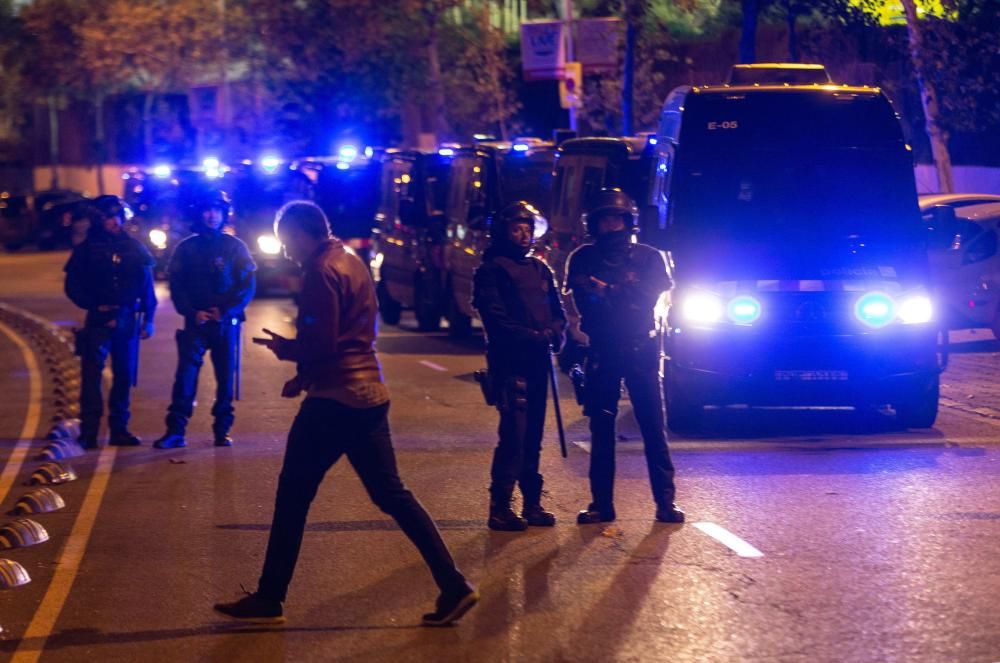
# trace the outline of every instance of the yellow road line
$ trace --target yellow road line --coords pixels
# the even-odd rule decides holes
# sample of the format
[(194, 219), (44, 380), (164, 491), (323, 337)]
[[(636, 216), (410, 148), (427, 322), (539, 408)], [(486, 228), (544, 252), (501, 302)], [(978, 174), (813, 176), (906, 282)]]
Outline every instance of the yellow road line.
[(38, 436), (38, 428), (41, 417), (42, 379), (35, 353), (25, 341), (12, 328), (0, 321), (0, 332), (9, 337), (21, 352), (29, 375), (28, 406), (22, 431), (8, 461), (0, 475), (0, 504), (5, 499), (21, 469), (33, 439)]
[(52, 633), (75, 580), (95, 523), (98, 511), (109, 482), (117, 450), (115, 447), (106, 447), (101, 451), (92, 479), (69, 537), (62, 551), (52, 580), (10, 663), (34, 663), (39, 659), (48, 636)]

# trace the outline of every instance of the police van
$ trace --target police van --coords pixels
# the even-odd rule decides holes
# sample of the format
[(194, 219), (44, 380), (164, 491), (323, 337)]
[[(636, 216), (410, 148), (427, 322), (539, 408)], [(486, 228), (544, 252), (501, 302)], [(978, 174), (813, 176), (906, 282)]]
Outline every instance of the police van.
[[(468, 332), (475, 312), (472, 307), (473, 274), (482, 262), (482, 254), (488, 243), (487, 218), (508, 204), (520, 200), (528, 201), (545, 217), (549, 214), (555, 153), (555, 143), (538, 139), (519, 139), (512, 142), (485, 142), (455, 150), (450, 170), (446, 210), (447, 222), (447, 235), (444, 249), (446, 310), (450, 333), (459, 336)], [(545, 224), (536, 224), (536, 238), (546, 233)]]
[(890, 102), (877, 88), (825, 85), (678, 87), (664, 102), (658, 133), (655, 197), (675, 288), (664, 300), (664, 383), (670, 428), (677, 430), (696, 428), (705, 405), (828, 405), (866, 407), (892, 405), (902, 426), (918, 428), (932, 427), (937, 415), (940, 365), (937, 350), (935, 313), (930, 293), (925, 233), (918, 210), (911, 155)]
[(436, 152), (409, 150), (389, 150), (382, 156), (380, 174), (376, 189), (374, 240), (371, 264), (382, 320), (388, 324), (398, 324), (403, 309), (413, 309), (420, 331), (433, 331), (439, 328), (446, 303), (443, 288), (443, 246), (445, 239), (445, 220), (444, 211), (451, 154), (450, 148)]
[[(588, 240), (582, 218), (588, 201), (604, 187), (620, 187), (633, 199), (639, 212), (640, 241), (656, 244), (658, 211), (651, 193), (656, 164), (655, 152), (656, 138), (653, 134), (621, 137), (590, 137), (569, 139), (560, 144), (555, 159), (549, 231), (536, 245), (535, 253), (544, 259), (554, 271), (560, 284), (565, 275), (565, 268), (569, 255)], [(588, 340), (580, 329), (579, 318), (570, 297), (564, 303), (569, 321), (567, 345), (559, 356), (564, 368), (578, 359), (577, 347), (587, 345)]]

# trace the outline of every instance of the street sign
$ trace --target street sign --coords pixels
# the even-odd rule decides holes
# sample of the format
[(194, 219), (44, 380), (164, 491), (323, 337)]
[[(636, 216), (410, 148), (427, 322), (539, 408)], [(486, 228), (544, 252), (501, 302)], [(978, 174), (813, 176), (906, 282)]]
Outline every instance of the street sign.
[(563, 24), (559, 21), (530, 21), (521, 24), (521, 47), (523, 75), (526, 81), (552, 80), (561, 80), (564, 74), (565, 54), (565, 41), (563, 37)]
[(582, 107), (582, 96), (583, 92), (582, 79), (582, 66), (580, 62), (565, 62), (564, 76), (560, 79), (559, 88), (560, 104), (563, 109), (578, 108)]
[(581, 63), (583, 67), (588, 73), (617, 72), (620, 67), (620, 52), (624, 22), (617, 18), (593, 18), (576, 20), (575, 59)]

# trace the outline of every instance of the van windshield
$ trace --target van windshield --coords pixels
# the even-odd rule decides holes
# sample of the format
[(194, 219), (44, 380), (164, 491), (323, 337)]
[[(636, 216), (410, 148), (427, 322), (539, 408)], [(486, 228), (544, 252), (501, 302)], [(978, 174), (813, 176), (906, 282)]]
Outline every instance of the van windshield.
[(685, 114), (674, 174), (672, 221), (684, 235), (708, 234), (737, 241), (763, 241), (788, 245), (794, 249), (842, 240), (903, 243), (919, 242), (922, 238), (911, 162), (903, 147), (898, 122), (883, 97), (799, 96), (785, 93), (754, 99), (752, 94), (732, 99), (720, 96), (694, 106)]

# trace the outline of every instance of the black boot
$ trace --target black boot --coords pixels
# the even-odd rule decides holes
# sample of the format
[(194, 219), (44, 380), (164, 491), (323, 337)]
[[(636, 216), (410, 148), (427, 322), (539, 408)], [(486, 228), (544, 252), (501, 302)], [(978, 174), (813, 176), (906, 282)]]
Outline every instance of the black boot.
[(655, 517), (658, 522), (669, 523), (685, 523), (685, 513), (674, 504), (672, 503), (667, 506), (662, 506), (657, 508)]
[(587, 509), (579, 512), (577, 518), (577, 524), (594, 524), (598, 523), (611, 522), (617, 518), (613, 507), (601, 509), (595, 504), (591, 503)]
[(517, 515), (511, 508), (512, 487), (508, 490), (491, 489), (491, 495), (489, 511), (488, 526), (491, 530), (500, 531), (524, 531), (528, 526), (528, 522), (523, 518)]
[(529, 526), (542, 527), (550, 527), (554, 526), (556, 522), (556, 518), (554, 514), (544, 509), (539, 503), (527, 505), (522, 511), (522, 516)]
[(120, 430), (112, 431), (109, 440), (109, 444), (113, 446), (137, 446), (141, 445), (141, 439), (136, 436), (126, 429), (122, 429)]

